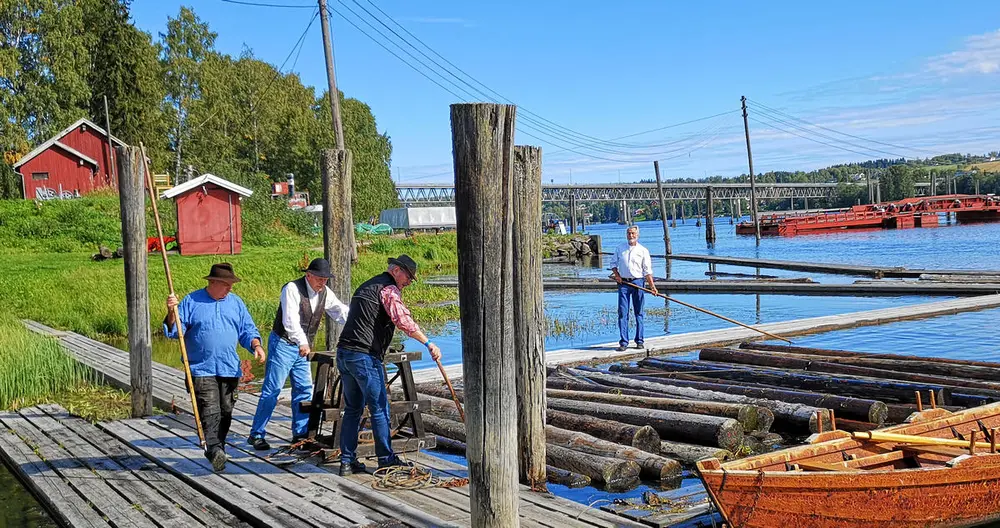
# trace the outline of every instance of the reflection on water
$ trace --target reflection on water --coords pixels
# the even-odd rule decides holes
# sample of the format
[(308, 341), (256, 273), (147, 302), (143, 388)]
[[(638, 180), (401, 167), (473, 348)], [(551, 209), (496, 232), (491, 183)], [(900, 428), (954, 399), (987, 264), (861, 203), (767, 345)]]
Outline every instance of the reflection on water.
[(0, 505), (0, 527), (54, 528), (58, 526), (35, 499), (20, 483), (4, 464), (0, 464)]

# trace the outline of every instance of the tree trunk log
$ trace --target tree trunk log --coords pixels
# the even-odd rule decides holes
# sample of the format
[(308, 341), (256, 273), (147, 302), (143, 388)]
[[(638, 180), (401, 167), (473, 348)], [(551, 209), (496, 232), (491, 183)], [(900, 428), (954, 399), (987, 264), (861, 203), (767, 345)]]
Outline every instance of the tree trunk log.
[(666, 457), (672, 458), (677, 460), (688, 466), (694, 465), (697, 461), (706, 458), (716, 458), (721, 461), (733, 458), (733, 453), (728, 450), (715, 447), (711, 447), (670, 441), (661, 441), (661, 454)]
[(611, 394), (583, 391), (570, 391), (550, 389), (546, 391), (548, 397), (580, 401), (589, 401), (650, 409), (663, 410), (724, 417), (736, 419), (743, 427), (745, 431), (761, 430), (768, 431), (774, 419), (772, 412), (764, 408), (751, 405), (657, 397), (649, 397)]
[[(800, 432), (805, 431), (816, 433), (818, 429), (816, 418), (819, 407), (798, 403), (793, 403), (773, 398), (774, 393), (778, 391), (771, 392), (772, 398), (757, 395), (751, 396), (718, 390), (699, 389), (686, 386), (668, 384), (668, 380), (654, 379), (650, 381), (623, 377), (604, 372), (579, 369), (571, 369), (573, 373), (608, 386), (640, 389), (675, 396), (687, 397), (710, 401), (723, 401), (737, 403), (744, 403), (765, 407), (771, 410), (775, 418), (774, 426), (786, 431)], [(825, 416), (823, 430), (830, 430), (829, 416)], [(884, 404), (878, 403), (882, 405), (883, 423), (885, 411)], [(715, 384), (697, 384), (701, 385), (717, 385)], [(718, 386), (724, 389), (729, 386)]]
[(681, 466), (677, 461), (631, 447), (599, 439), (590, 435), (559, 428), (550, 425), (546, 427), (546, 439), (548, 443), (595, 455), (611, 458), (634, 461), (641, 467), (641, 475), (647, 479), (658, 480), (668, 480), (678, 478), (681, 473)]
[[(324, 256), (335, 271), (334, 277), (326, 281), (332, 292), (341, 300), (349, 300), (353, 292), (351, 288), (351, 267), (354, 244), (353, 238), (354, 228), (352, 208), (352, 172), (353, 156), (350, 150), (324, 149), (321, 153), (320, 166), (323, 185), (323, 222)], [(335, 351), (342, 326), (330, 317), (326, 315), (326, 350)]]
[(744, 433), (743, 427), (734, 419), (669, 411), (650, 410), (599, 403), (567, 400), (550, 398), (549, 407), (556, 410), (637, 425), (650, 425), (665, 439), (691, 442), (717, 446), (732, 450), (740, 445)]
[(453, 104), (451, 108), (457, 230), (459, 303), (462, 307), (461, 320), (463, 376), (466, 393), (467, 456), (470, 482), (471, 524), (478, 527), (518, 527), (518, 484), (516, 372), (513, 329), (512, 250), (512, 169), (515, 110), (513, 105), (483, 104)]
[(594, 483), (601, 484), (606, 490), (615, 492), (626, 491), (638, 485), (640, 481), (640, 467), (636, 462), (609, 458), (585, 453), (551, 444), (547, 444), (546, 449), (546, 455), (548, 464), (574, 472), (589, 476)]

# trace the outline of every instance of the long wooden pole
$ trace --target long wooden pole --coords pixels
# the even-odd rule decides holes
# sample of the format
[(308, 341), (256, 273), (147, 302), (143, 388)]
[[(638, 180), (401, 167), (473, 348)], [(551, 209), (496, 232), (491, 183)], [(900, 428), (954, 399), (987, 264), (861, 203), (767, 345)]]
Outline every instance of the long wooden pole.
[(717, 317), (726, 321), (757, 332), (772, 338), (791, 343), (789, 339), (773, 334), (767, 332), (702, 308), (696, 306), (666, 295), (654, 292), (648, 289), (629, 282), (623, 282), (623, 283), (651, 294), (696, 310), (703, 313)]
[(463, 424), (465, 423), (465, 415), (459, 399), (442, 363), (441, 363), (440, 359), (436, 359), (435, 361), (441, 373), (450, 393)]
[(758, 219), (757, 201), (757, 197), (750, 139), (746, 101), (745, 96), (741, 96), (741, 100), (748, 158), (751, 196), (750, 201), (750, 209), (751, 219), (754, 225), (756, 242), (759, 246), (761, 236), (760, 233), (760, 227)]
[(658, 161), (654, 161), (654, 168), (657, 185), (662, 224), (663, 226), (663, 235), (665, 247), (665, 254), (669, 255), (672, 254), (672, 248), (668, 225), (666, 205), (662, 184), (660, 171)]
[[(140, 141), (140, 147), (148, 192), (150, 196), (160, 246), (160, 250), (164, 266), (167, 283), (170, 295), (175, 295), (171, 271), (166, 251), (162, 227), (158, 211), (157, 201), (151, 175), (148, 166), (145, 148)], [(171, 309), (178, 333), (178, 340), (180, 347), (182, 360), (193, 412), (201, 445), (205, 446), (205, 439), (194, 389), (192, 376), (178, 308), (174, 305)]]
[(146, 226), (145, 202), (143, 189), (144, 183), (141, 164), (137, 161), (141, 153), (130, 147), (120, 147), (117, 160), (122, 165), (118, 182), (124, 256), (124, 271), (126, 302), (128, 318), (128, 342), (132, 417), (138, 418), (151, 415), (153, 411), (152, 398), (152, 375), (151, 342), (147, 271)]

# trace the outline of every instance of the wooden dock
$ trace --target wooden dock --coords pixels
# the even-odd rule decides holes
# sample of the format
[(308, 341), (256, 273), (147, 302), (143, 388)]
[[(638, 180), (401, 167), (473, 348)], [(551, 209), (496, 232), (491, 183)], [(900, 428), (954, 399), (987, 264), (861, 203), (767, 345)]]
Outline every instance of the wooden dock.
[[(242, 392), (235, 406), (228, 450), (231, 458), (225, 473), (213, 473), (199, 446), (181, 371), (153, 362), (153, 396), (156, 407), (174, 412), (148, 419), (135, 419), (96, 424), (104, 438), (129, 454), (133, 466), (150, 468), (187, 492), (176, 497), (200, 497), (199, 502), (184, 499), (185, 504), (211, 506), (225, 520), (201, 524), (176, 521), (175, 526), (234, 525), (310, 527), (331, 526), (470, 526), (469, 490), (465, 487), (424, 489), (416, 491), (378, 491), (371, 488), (372, 476), (358, 474), (344, 479), (335, 474), (336, 464), (326, 468), (307, 460), (280, 466), (270, 463), (267, 452), (255, 452), (246, 442), (257, 405), (257, 396)], [(646, 511), (646, 521), (636, 521), (633, 514), (620, 515), (546, 494), (533, 492), (521, 486), (519, 512), (521, 526), (594, 528), (664, 526), (662, 517)], [(107, 383), (121, 387), (129, 386), (128, 353), (71, 332), (58, 331), (27, 320), (25, 324), (36, 332), (56, 337), (73, 356), (99, 373)], [(34, 463), (39, 469), (28, 468), (25, 473), (44, 474), (49, 486), (30, 489), (40, 496), (54, 498), (43, 502), (59, 519), (80, 509), (87, 499), (69, 503), (60, 498), (75, 487), (67, 481), (61, 489), (54, 486), (51, 476), (40, 471), (45, 464), (57, 469), (66, 464), (83, 464), (86, 471), (86, 454), (67, 453), (53, 458), (22, 460), (18, 464)], [(412, 453), (407, 459), (443, 478), (467, 476), (465, 467), (424, 453)], [(290, 408), (279, 405), (269, 426), (270, 439), (282, 443), (291, 443)], [(13, 442), (10, 435), (0, 435), (8, 441), (0, 445), (24, 456), (31, 452), (29, 444)], [(147, 506), (120, 498), (118, 510), (144, 510)], [(692, 514), (669, 517), (671, 523), (704, 513), (695, 509)], [(146, 526), (122, 521), (113, 526)], [(117, 472), (104, 474), (105, 480), (116, 478)], [(64, 441), (61, 437), (52, 439), (57, 444)]]
[(653, 257), (675, 260), (771, 269), (777, 269), (847, 275), (879, 277), (906, 278), (917, 278), (922, 274), (977, 275), (993, 275), (1000, 274), (998, 271), (977, 270), (931, 270), (900, 267), (872, 266), (775, 260), (735, 257), (675, 253), (670, 255), (653, 255)]
[[(911, 296), (978, 296), (1000, 293), (1000, 284), (994, 283), (952, 282), (874, 281), (845, 284), (797, 282), (775, 280), (759, 281), (750, 279), (742, 280), (669, 280), (657, 279), (655, 283), (659, 291), (674, 294), (758, 294), (824, 296), (875, 296), (884, 297)], [(579, 290), (614, 291), (619, 286), (611, 279), (545, 279), (542, 286), (546, 290)], [(427, 282), (435, 286), (457, 287), (457, 279), (432, 279)]]
[[(1000, 294), (973, 297), (826, 316), (757, 325), (760, 329), (786, 337), (811, 334), (841, 329), (883, 324), (899, 321), (925, 318), (1000, 307)], [(758, 341), (766, 338), (756, 331), (738, 327), (677, 334), (646, 338), (644, 350), (629, 349), (620, 353), (615, 350), (618, 346), (618, 341), (584, 347), (546, 351), (546, 362), (550, 365), (576, 365), (612, 362), (642, 357), (689, 351), (703, 347), (724, 346), (747, 341)], [(415, 370), (414, 377), (418, 383), (441, 379), (437, 368)], [(462, 364), (446, 366), (447, 374), (453, 379), (462, 377)]]

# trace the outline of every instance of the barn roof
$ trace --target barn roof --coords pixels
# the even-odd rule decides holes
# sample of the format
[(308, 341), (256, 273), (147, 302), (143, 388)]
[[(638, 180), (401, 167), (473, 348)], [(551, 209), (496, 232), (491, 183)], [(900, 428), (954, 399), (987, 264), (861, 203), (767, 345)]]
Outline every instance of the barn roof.
[(253, 191), (212, 174), (205, 174), (176, 186), (162, 193), (163, 198), (170, 199), (206, 184), (211, 183), (246, 197), (252, 196)]
[[(96, 165), (97, 162), (73, 149), (59, 142), (59, 140), (80, 126), (85, 124), (103, 136), (107, 136), (105, 130), (86, 118), (81, 118), (45, 142), (40, 145), (20, 159), (13, 167), (16, 171), (21, 166), (39, 155), (50, 147), (56, 144), (61, 148), (81, 157), (81, 159), (92, 162)], [(111, 140), (120, 146), (129, 146), (117, 138), (111, 135)]]

